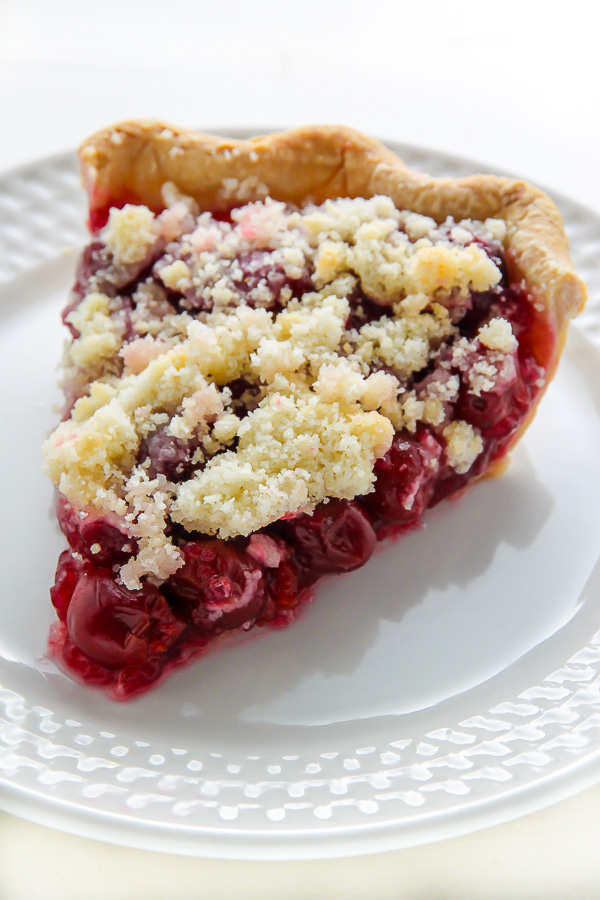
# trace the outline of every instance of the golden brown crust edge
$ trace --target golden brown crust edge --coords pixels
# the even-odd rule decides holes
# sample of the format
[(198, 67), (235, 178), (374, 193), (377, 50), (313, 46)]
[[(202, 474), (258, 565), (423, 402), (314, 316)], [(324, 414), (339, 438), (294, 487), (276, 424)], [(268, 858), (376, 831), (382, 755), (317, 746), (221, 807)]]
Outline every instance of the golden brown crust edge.
[[(562, 221), (556, 206), (546, 194), (524, 181), (490, 175), (475, 175), (458, 179), (433, 178), (412, 171), (391, 151), (376, 140), (343, 126), (308, 126), (241, 141), (179, 128), (156, 121), (127, 121), (98, 132), (82, 144), (79, 151), (83, 179), (90, 199), (90, 208), (107, 206), (116, 197), (142, 203), (157, 211), (162, 209), (161, 185), (170, 180), (185, 194), (196, 198), (201, 208), (214, 209), (219, 205), (225, 178), (243, 181), (251, 176), (256, 184), (264, 184), (273, 198), (298, 204), (343, 196), (367, 198), (379, 193), (390, 196), (398, 208), (408, 209), (441, 221), (451, 214), (455, 218), (503, 218), (507, 224), (509, 260), (517, 277), (525, 279), (528, 288), (542, 306), (557, 336), (555, 351), (547, 369), (547, 382), (553, 374), (565, 341), (569, 320), (584, 307), (587, 288), (574, 270)], [(516, 441), (534, 415), (534, 409), (511, 443)]]
[(377, 193), (389, 195), (396, 205), (442, 221), (449, 214), (457, 218), (502, 218), (507, 222), (509, 245), (515, 268), (554, 321), (559, 335), (585, 302), (587, 289), (574, 270), (560, 214), (547, 194), (523, 181), (489, 175), (475, 175), (459, 179), (432, 178), (409, 170), (399, 158), (379, 142), (352, 129), (339, 126), (309, 126), (241, 141), (178, 128), (155, 121), (130, 121), (100, 131), (83, 143), (79, 151), (83, 176), (92, 203), (105, 204), (116, 197), (128, 195), (156, 210), (162, 208), (161, 185), (172, 180), (184, 194), (194, 196), (202, 208), (214, 208), (219, 201), (224, 178), (242, 181), (250, 176), (267, 187), (272, 197), (294, 203), (345, 196), (369, 197)]

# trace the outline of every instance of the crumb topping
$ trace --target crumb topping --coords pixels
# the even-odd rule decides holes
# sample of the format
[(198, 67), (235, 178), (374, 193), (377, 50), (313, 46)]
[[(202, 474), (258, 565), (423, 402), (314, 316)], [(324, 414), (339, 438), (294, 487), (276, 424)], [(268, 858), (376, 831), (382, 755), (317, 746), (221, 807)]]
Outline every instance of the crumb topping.
[(89, 369), (101, 369), (104, 361), (111, 360), (119, 351), (121, 344), (118, 323), (110, 315), (110, 298), (101, 293), (92, 292), (68, 315), (67, 322), (80, 334), (70, 345), (70, 358), (77, 367)]
[(490, 349), (500, 351), (504, 353), (510, 353), (517, 349), (517, 340), (513, 333), (511, 325), (506, 319), (500, 318), (493, 318), (489, 323), (483, 326), (479, 333), (479, 339), (483, 345)]
[[(517, 343), (509, 322), (496, 316), (471, 341), (461, 338), (456, 324), (469, 309), (473, 292), (494, 291), (502, 276), (491, 249), (505, 239), (504, 223), (496, 220), (439, 223), (411, 212), (397, 210), (389, 198), (339, 199), (298, 209), (267, 198), (233, 208), (229, 220), (219, 220), (167, 185), (164, 192), (167, 209), (157, 217), (143, 205), (113, 209), (101, 237), (100, 263), (93, 268), (67, 320), (75, 336), (65, 352), (65, 386), (74, 400), (69, 415), (45, 442), (45, 469), (70, 504), (119, 514), (138, 546), (137, 555), (120, 570), (124, 585), (137, 588), (143, 576), (160, 583), (182, 564), (180, 552), (169, 537), (169, 520), (191, 530), (227, 538), (252, 533), (285, 515), (309, 511), (328, 498), (352, 498), (372, 491), (375, 461), (387, 452), (396, 431), (427, 423), (443, 436), (448, 462), (459, 473), (467, 472), (484, 447), (474, 427), (452, 417), (461, 371), (469, 371), (470, 391), (479, 396), (509, 374)], [(224, 195), (244, 198), (244, 185), (224, 185)]]
[(266, 524), (290, 513), (311, 512), (318, 501), (328, 497), (352, 498), (369, 490), (374, 480), (373, 461), (388, 450), (394, 434), (390, 421), (375, 412), (363, 412), (358, 405), (324, 401), (309, 391), (291, 392), (287, 395), (277, 392), (268, 394), (257, 410), (246, 418), (237, 429), (238, 448), (213, 457), (197, 476), (179, 487), (172, 511), (173, 519), (191, 530), (217, 534), (223, 538), (250, 534)]
[(462, 421), (452, 421), (442, 430), (447, 442), (446, 452), (449, 462), (456, 470), (458, 474), (467, 472), (483, 448), (482, 438), (469, 423)]
[(158, 234), (158, 227), (153, 213), (147, 208), (143, 206), (136, 206), (128, 204), (121, 209), (111, 209), (108, 224), (104, 231), (104, 241), (118, 263), (134, 263), (144, 258), (149, 247), (156, 241)]

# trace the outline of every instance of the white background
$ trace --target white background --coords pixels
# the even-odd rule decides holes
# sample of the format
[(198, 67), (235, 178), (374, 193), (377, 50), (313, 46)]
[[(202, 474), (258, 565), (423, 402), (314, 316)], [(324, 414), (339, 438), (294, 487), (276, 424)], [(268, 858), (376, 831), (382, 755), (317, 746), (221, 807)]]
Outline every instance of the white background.
[[(0, 0), (0, 171), (76, 145), (89, 133), (120, 118), (152, 117), (211, 130), (241, 125), (257, 129), (317, 122), (342, 122), (382, 137), (432, 147), (480, 160), (488, 167), (509, 170), (580, 201), (600, 213), (600, 68), (598, 60), (599, 14), (586, 2), (419, 2), (303, 0), (299, 3), (202, 0), (71, 2), (64, 0)], [(307, 863), (231, 863), (170, 857), (98, 844), (0, 815), (0, 898), (159, 900), (170, 898), (358, 898), (600, 898), (600, 855), (596, 849), (600, 818), (600, 787), (523, 820), (437, 845), (353, 860)]]

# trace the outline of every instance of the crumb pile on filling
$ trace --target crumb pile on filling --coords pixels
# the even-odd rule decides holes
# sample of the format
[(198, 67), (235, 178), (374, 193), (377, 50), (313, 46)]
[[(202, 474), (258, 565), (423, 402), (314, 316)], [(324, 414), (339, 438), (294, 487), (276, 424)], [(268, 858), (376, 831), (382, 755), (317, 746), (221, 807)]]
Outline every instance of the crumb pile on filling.
[(65, 318), (73, 336), (64, 353), (64, 384), (69, 413), (44, 444), (45, 468), (63, 495), (83, 516), (98, 512), (118, 518), (125, 533), (135, 539), (136, 554), (121, 567), (120, 579), (130, 590), (140, 587), (140, 577), (161, 583), (182, 566), (182, 554), (172, 536), (173, 526), (225, 539), (250, 534), (287, 515), (311, 511), (326, 498), (352, 498), (372, 491), (375, 461), (389, 450), (395, 431), (414, 432), (421, 421), (433, 429), (443, 445), (447, 461), (459, 474), (467, 472), (484, 448), (479, 430), (453, 414), (462, 372), (476, 398), (514, 377), (517, 342), (508, 319), (494, 317), (470, 340), (460, 335), (458, 324), (471, 308), (474, 294), (497, 290), (505, 225), (501, 220), (437, 222), (415, 213), (397, 210), (389, 198), (339, 199), (298, 209), (269, 198), (234, 208), (225, 222), (198, 208), (168, 184), (164, 190), (166, 209), (157, 217), (143, 205), (112, 209), (107, 225), (82, 256), (79, 280)]

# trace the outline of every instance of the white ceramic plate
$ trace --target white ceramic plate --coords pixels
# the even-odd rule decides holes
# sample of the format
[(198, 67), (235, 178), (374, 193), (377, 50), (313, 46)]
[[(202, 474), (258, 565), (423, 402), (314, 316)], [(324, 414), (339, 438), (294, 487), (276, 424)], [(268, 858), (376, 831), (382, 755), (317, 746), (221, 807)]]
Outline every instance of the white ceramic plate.
[[(0, 805), (6, 810), (47, 825), (96, 838), (148, 849), (216, 857), (280, 859), (337, 856), (402, 847), (452, 836), (531, 812), (600, 779), (600, 499), (597, 452), (600, 444), (600, 219), (566, 199), (558, 199), (571, 237), (574, 258), (590, 288), (590, 308), (573, 328), (559, 373), (505, 476), (476, 486), (462, 501), (437, 507), (423, 529), (378, 553), (362, 571), (320, 585), (316, 601), (293, 627), (230, 645), (177, 673), (146, 697), (121, 705), (72, 681), (43, 657), (52, 613), (47, 592), (63, 542), (51, 514), (52, 490), (40, 472), (40, 443), (55, 421), (55, 369), (64, 336), (58, 316), (72, 277), (76, 248), (84, 239), (84, 207), (73, 156), (67, 155), (12, 172), (0, 178), (0, 378), (2, 403), (0, 557), (2, 563), (0, 649)], [(411, 166), (435, 174), (461, 175), (481, 168), (440, 154), (402, 146), (395, 148)]]

